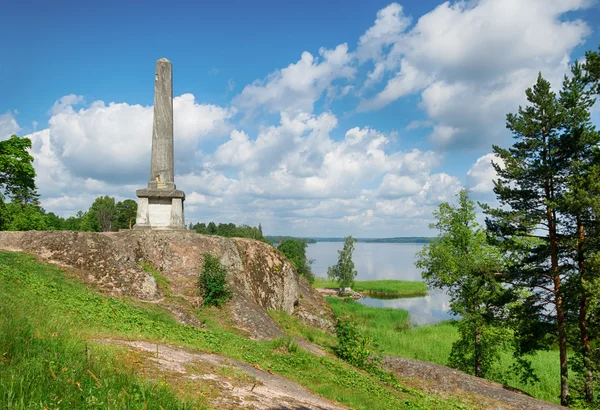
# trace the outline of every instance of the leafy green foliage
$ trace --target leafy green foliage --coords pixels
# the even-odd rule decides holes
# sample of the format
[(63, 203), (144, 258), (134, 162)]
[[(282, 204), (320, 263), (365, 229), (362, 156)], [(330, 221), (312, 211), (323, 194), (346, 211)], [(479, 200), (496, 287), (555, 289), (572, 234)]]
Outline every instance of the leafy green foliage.
[(353, 286), (355, 278), (357, 274), (352, 257), (354, 246), (356, 239), (351, 236), (345, 238), (343, 249), (338, 252), (338, 260), (336, 264), (328, 268), (327, 272), (329, 279), (336, 280), (341, 288), (345, 288)]
[(278, 245), (277, 249), (283, 253), (292, 264), (298, 274), (306, 278), (311, 285), (314, 282), (315, 278), (310, 266), (313, 262), (313, 260), (306, 257), (306, 250), (307, 244), (304, 240), (298, 239), (287, 239)]
[(425, 245), (417, 255), (416, 266), (422, 270), (422, 276), (431, 287), (444, 290), (451, 296), (450, 305), (451, 312), (463, 318), (460, 328), (461, 338), (453, 345), (450, 364), (461, 370), (484, 378), (498, 356), (499, 343), (488, 335), (501, 333), (498, 329), (492, 330), (494, 322), (504, 317), (505, 313), (501, 307), (506, 299), (505, 292), (498, 278), (498, 273), (502, 271), (502, 260), (499, 252), (495, 247), (488, 245), (485, 232), (476, 222), (475, 206), (468, 196), (468, 191), (462, 190), (458, 195), (458, 203), (455, 207), (446, 202), (441, 204), (438, 211), (434, 212), (435, 223), (431, 224), (429, 228), (439, 230), (438, 238), (431, 243)]
[(2, 196), (8, 196), (12, 198), (14, 202), (22, 204), (37, 203), (37, 193), (34, 179), (36, 175), (33, 165), (33, 158), (28, 151), (31, 147), (31, 140), (28, 138), (21, 138), (16, 135), (12, 135), (9, 139), (0, 142), (0, 200), (2, 200)]
[(137, 202), (131, 199), (127, 199), (123, 201), (116, 204), (116, 213), (117, 229), (131, 229), (136, 222), (137, 206)]
[(378, 358), (375, 354), (375, 348), (373, 345), (373, 338), (360, 332), (355, 323), (349, 317), (337, 317), (335, 325), (335, 330), (338, 341), (338, 345), (333, 348), (337, 356), (354, 366), (365, 369), (371, 367), (377, 366), (379, 363)]
[(200, 273), (198, 283), (201, 294), (203, 298), (203, 304), (215, 306), (219, 307), (228, 301), (233, 295), (229, 288), (226, 278), (227, 272), (218, 258), (208, 253), (203, 254), (204, 260), (204, 264), (202, 272)]

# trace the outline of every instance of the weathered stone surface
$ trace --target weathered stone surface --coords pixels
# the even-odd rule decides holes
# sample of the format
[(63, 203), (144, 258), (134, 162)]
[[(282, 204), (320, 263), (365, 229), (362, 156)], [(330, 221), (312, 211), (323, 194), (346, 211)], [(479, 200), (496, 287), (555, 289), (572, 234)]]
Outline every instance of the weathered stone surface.
[(165, 184), (170, 183), (174, 183), (173, 126), (173, 100), (172, 77), (172, 63), (164, 58), (157, 61), (156, 67), (153, 126), (151, 168), (150, 181), (154, 181)]
[(384, 356), (383, 366), (397, 375), (404, 385), (442, 396), (452, 395), (462, 398), (468, 398), (476, 404), (477, 408), (500, 410), (558, 410), (567, 408), (536, 399), (519, 390), (481, 378), (469, 375), (448, 367), (412, 359), (389, 356)]
[(270, 338), (281, 336), (281, 331), (268, 314), (268, 309), (282, 310), (295, 315), (308, 324), (327, 330), (332, 330), (332, 313), (322, 296), (294, 271), (291, 265), (277, 249), (263, 242), (247, 239), (235, 239), (216, 236), (202, 235), (187, 231), (130, 230), (116, 233), (98, 233), (55, 231), (0, 232), (0, 249), (26, 251), (37, 255), (49, 262), (75, 268), (86, 282), (95, 284), (98, 288), (111, 294), (128, 295), (145, 300), (158, 300), (161, 296), (155, 281), (138, 266), (137, 262), (145, 261), (153, 265), (170, 281), (169, 294), (182, 296), (193, 305), (200, 305), (201, 299), (198, 294), (197, 281), (204, 263), (203, 254), (209, 252), (218, 257), (229, 272), (228, 278), (235, 295), (227, 306), (236, 327), (247, 331), (253, 339)]

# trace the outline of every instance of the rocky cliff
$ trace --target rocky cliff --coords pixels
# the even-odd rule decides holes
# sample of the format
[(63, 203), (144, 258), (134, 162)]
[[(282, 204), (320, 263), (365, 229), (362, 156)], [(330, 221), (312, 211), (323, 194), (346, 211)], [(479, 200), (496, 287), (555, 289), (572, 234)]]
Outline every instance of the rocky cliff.
[(228, 280), (235, 294), (227, 307), (235, 326), (248, 332), (251, 338), (274, 338), (282, 332), (268, 314), (268, 310), (281, 310), (297, 316), (308, 325), (330, 330), (332, 314), (324, 299), (302, 278), (297, 275), (292, 266), (281, 253), (270, 245), (254, 240), (202, 235), (190, 232), (172, 231), (124, 231), (116, 233), (101, 233), (58, 231), (30, 231), (26, 232), (0, 232), (0, 249), (33, 253), (48, 262), (73, 269), (82, 280), (103, 292), (113, 295), (125, 295), (148, 301), (161, 301), (164, 295), (157, 285), (155, 278), (140, 267), (140, 261), (151, 264), (170, 281), (168, 291), (171, 296), (181, 296), (197, 307), (201, 302), (197, 292), (197, 279), (203, 265), (203, 253), (209, 252), (218, 257), (228, 271)]

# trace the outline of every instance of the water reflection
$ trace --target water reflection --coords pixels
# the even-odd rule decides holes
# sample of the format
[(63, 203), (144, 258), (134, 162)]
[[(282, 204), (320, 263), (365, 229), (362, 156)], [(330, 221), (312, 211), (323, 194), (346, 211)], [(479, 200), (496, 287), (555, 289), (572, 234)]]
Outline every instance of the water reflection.
[[(411, 280), (422, 280), (420, 270), (414, 266), (415, 254), (422, 248), (423, 244), (394, 244), (356, 243), (353, 258), (358, 273), (357, 280), (375, 280), (388, 279)], [(363, 298), (359, 302), (369, 306), (397, 308), (408, 310), (412, 323), (421, 324), (430, 324), (453, 318), (449, 311), (449, 297), (446, 293), (438, 291), (430, 291), (427, 296), (396, 299), (377, 299), (369, 297)], [(317, 276), (326, 277), (328, 267), (335, 264), (338, 256), (337, 251), (343, 247), (343, 243), (335, 243), (319, 242), (307, 246), (307, 256), (315, 260), (311, 268)]]
[(437, 291), (430, 291), (428, 295), (423, 297), (391, 299), (379, 299), (368, 297), (359, 300), (360, 303), (368, 306), (403, 309), (408, 311), (410, 316), (411, 322), (418, 325), (433, 324), (445, 320), (455, 318), (449, 313), (448, 298), (447, 294)]

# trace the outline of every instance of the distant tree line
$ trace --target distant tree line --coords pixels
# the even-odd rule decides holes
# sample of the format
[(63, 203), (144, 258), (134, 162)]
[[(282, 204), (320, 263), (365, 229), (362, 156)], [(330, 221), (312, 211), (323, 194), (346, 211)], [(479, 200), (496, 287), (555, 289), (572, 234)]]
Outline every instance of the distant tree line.
[(265, 237), (263, 235), (261, 223), (259, 223), (258, 227), (254, 227), (247, 225), (242, 225), (238, 226), (233, 223), (221, 223), (217, 224), (211, 221), (208, 224), (204, 223), (189, 224), (189, 230), (193, 230), (200, 234), (224, 236), (225, 237), (234, 237), (255, 239), (266, 242)]
[(287, 240), (301, 240), (308, 244), (313, 244), (318, 242), (315, 239), (311, 238), (300, 238), (288, 236), (276, 236), (268, 235), (264, 237), (268, 241), (273, 244), (280, 244)]
[(0, 230), (24, 231), (29, 230), (50, 230), (101, 231), (116, 231), (120, 229), (130, 229), (135, 223), (137, 208), (136, 201), (129, 199), (117, 203), (114, 198), (108, 196), (98, 197), (87, 211), (79, 211), (75, 216), (64, 218), (46, 210), (41, 206), (35, 182), (36, 174), (33, 165), (33, 157), (29, 154), (32, 140), (14, 135), (8, 139), (0, 142)]

